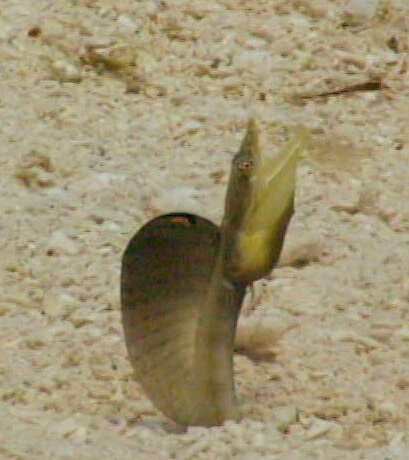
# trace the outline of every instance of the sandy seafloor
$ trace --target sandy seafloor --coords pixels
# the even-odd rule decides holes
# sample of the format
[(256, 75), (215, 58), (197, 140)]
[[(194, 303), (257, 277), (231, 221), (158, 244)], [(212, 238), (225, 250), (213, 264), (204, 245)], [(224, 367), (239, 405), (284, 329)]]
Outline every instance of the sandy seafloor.
[[(339, 0), (216, 1), (9, 0), (0, 2), (0, 458), (11, 459), (289, 459), (409, 459), (409, 88), (408, 71), (409, 3), (405, 0), (350, 3)], [(301, 124), (312, 131), (311, 149), (298, 168), (296, 208), (278, 269), (256, 286), (256, 296), (243, 315), (269, 315), (283, 336), (271, 340), (268, 360), (235, 357), (237, 389), (243, 420), (211, 429), (191, 428), (182, 434), (154, 408), (133, 379), (124, 344), (119, 305), (120, 258), (128, 240), (143, 223), (158, 214), (174, 210), (193, 211), (219, 223), (230, 162), (239, 145), (249, 116), (258, 116), (263, 131), (275, 124), (279, 132)], [(387, 87), (379, 90), (300, 100), (296, 95), (326, 91), (380, 78)], [(114, 58), (101, 59), (104, 54), (119, 55), (119, 70), (110, 69)]]

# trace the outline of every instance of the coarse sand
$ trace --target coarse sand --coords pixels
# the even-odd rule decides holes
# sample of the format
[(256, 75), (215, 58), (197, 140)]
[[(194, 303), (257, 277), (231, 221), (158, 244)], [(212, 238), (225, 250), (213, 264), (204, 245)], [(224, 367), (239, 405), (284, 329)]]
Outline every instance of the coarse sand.
[[(353, 459), (409, 459), (409, 55), (409, 5), (407, 0), (208, 0), (142, 1), (130, 0), (6, 0), (0, 6), (0, 458), (24, 460), (230, 459), (251, 460)], [(292, 127), (303, 126), (311, 131), (311, 146), (298, 168), (295, 211), (279, 266), (255, 287), (255, 297), (247, 300), (242, 319), (263, 323), (271, 342), (262, 358), (237, 355), (234, 364), (242, 421), (208, 429), (191, 427), (183, 433), (154, 408), (133, 378), (124, 343), (119, 304), (120, 259), (127, 242), (142, 224), (159, 214), (174, 211), (195, 212), (219, 224), (231, 158), (238, 148), (249, 117), (256, 116), (266, 137), (264, 147), (273, 150)], [(370, 91), (356, 90), (330, 96), (314, 95), (368, 83)]]

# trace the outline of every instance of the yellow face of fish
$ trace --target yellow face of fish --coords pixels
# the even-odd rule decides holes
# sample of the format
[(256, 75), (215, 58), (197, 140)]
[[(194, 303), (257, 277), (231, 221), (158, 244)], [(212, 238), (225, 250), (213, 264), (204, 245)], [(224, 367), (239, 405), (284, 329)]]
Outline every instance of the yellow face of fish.
[(298, 158), (308, 139), (308, 133), (304, 131), (297, 134), (274, 156), (270, 157), (261, 154), (259, 147), (257, 126), (252, 119), (249, 124), (246, 136), (239, 152), (233, 160), (231, 179), (229, 185), (227, 196), (234, 197), (233, 201), (229, 199), (230, 209), (226, 209), (223, 225), (226, 246), (225, 269), (225, 274), (233, 280), (251, 282), (264, 276), (269, 273), (279, 258), (287, 226), (293, 213), (296, 169)]

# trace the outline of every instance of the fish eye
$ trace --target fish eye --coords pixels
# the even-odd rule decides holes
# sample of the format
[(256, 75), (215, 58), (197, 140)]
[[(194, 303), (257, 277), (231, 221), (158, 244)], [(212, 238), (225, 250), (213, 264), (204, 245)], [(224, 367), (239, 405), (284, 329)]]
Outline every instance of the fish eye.
[(237, 167), (240, 171), (245, 172), (250, 172), (253, 170), (254, 166), (254, 162), (251, 160), (243, 160), (238, 162)]

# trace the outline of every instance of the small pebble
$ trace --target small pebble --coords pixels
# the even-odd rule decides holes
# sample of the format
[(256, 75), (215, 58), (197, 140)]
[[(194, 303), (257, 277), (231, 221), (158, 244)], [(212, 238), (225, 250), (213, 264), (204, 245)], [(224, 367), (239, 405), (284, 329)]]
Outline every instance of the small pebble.
[(323, 420), (317, 419), (316, 419), (308, 430), (305, 436), (306, 441), (307, 440), (313, 440), (323, 436), (326, 434), (335, 427), (336, 423)]
[(82, 79), (82, 72), (77, 66), (70, 62), (62, 59), (58, 59), (51, 63), (51, 67), (54, 77), (58, 80), (62, 82), (66, 82), (79, 83)]
[(342, 331), (335, 331), (331, 333), (331, 337), (334, 341), (349, 342), (360, 344), (364, 346), (369, 349), (374, 349), (378, 348), (382, 346), (382, 344), (376, 340), (372, 339), (372, 338), (359, 335), (351, 331), (346, 331), (340, 330)]
[(407, 341), (409, 341), (409, 327), (405, 326), (396, 331), (396, 336), (402, 340)]
[(240, 318), (237, 330), (235, 345), (238, 348), (248, 349), (254, 351), (257, 349), (267, 349), (275, 345), (283, 336), (287, 332), (292, 329), (295, 325), (294, 321), (275, 314), (253, 317), (244, 317)]
[(258, 51), (253, 50), (249, 51), (245, 51), (235, 57), (234, 62), (235, 67), (239, 70), (245, 70), (251, 72), (259, 72), (261, 73), (266, 70), (266, 66), (270, 63), (271, 59), (271, 53), (266, 51)]
[(136, 32), (140, 29), (141, 25), (136, 22), (129, 16), (125, 14), (118, 15), (117, 22), (121, 27), (122, 28), (131, 32)]
[(344, 12), (349, 16), (362, 19), (371, 19), (375, 16), (378, 5), (378, 0), (350, 0), (346, 6)]
[(52, 251), (55, 253), (69, 255), (74, 255), (78, 254), (78, 249), (76, 245), (73, 240), (66, 235), (63, 231), (55, 231), (51, 236), (47, 246), (48, 251)]
[(297, 419), (297, 410), (295, 406), (283, 406), (275, 409), (274, 412), (274, 416), (276, 428), (281, 432), (287, 431), (290, 425), (296, 423)]
[(62, 316), (66, 314), (74, 308), (75, 300), (72, 296), (65, 294), (53, 289), (51, 289), (45, 293), (42, 306), (43, 310), (48, 316), (56, 318)]
[(401, 409), (395, 404), (391, 402), (382, 402), (378, 407), (378, 409), (381, 415), (388, 419), (392, 419), (395, 420), (399, 419), (399, 417), (401, 413)]

